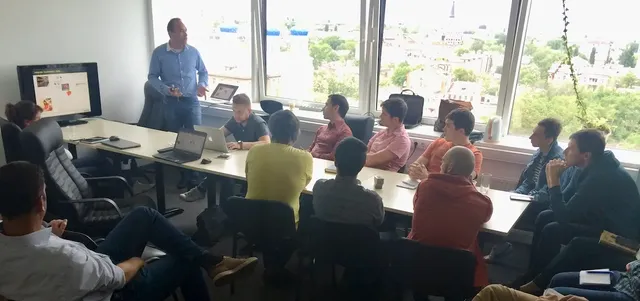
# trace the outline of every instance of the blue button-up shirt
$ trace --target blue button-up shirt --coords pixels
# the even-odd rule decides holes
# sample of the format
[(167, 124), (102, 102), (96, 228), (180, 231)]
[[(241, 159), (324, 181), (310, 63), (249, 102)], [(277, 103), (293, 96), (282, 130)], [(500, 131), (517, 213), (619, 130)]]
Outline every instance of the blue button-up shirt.
[(148, 79), (153, 87), (165, 95), (170, 96), (170, 87), (178, 88), (184, 97), (196, 97), (198, 85), (208, 87), (208, 72), (198, 50), (194, 47), (187, 45), (180, 52), (170, 48), (169, 43), (166, 43), (157, 47), (153, 52), (150, 64)]

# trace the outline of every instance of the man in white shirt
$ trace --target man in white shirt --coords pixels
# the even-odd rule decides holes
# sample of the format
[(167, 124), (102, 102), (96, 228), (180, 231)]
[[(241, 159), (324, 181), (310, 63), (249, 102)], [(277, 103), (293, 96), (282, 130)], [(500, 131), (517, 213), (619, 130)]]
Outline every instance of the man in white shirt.
[[(205, 269), (216, 285), (223, 285), (256, 266), (257, 261), (255, 257), (243, 259), (215, 256), (195, 245), (190, 238), (175, 228), (158, 212), (147, 207), (137, 208), (130, 213), (114, 228), (95, 252), (88, 249), (82, 244), (61, 238), (67, 225), (66, 220), (54, 220), (47, 224), (42, 222), (46, 211), (46, 197), (43, 171), (31, 163), (16, 161), (0, 167), (0, 214), (2, 218), (0, 234), (0, 295), (12, 300), (110, 300), (115, 291), (127, 300), (163, 300), (180, 286), (185, 300), (210, 300), (207, 287), (202, 276), (201, 268)], [(147, 265), (140, 257), (148, 241), (169, 254)]]

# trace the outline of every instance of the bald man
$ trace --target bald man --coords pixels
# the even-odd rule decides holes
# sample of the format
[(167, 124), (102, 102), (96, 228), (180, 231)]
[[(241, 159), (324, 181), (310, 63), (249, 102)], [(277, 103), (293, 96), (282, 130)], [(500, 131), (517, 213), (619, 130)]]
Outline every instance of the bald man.
[(475, 165), (475, 160), (473, 152), (464, 146), (455, 146), (448, 150), (443, 157), (441, 172), (431, 174), (419, 184), (414, 199), (414, 213), (412, 223), (412, 230), (408, 238), (428, 245), (471, 250), (476, 256), (477, 262), (475, 280), (475, 287), (482, 287), (488, 285), (487, 267), (477, 243), (476, 238), (483, 225), (490, 219), (493, 210), (491, 200), (486, 196), (477, 191), (471, 180)]

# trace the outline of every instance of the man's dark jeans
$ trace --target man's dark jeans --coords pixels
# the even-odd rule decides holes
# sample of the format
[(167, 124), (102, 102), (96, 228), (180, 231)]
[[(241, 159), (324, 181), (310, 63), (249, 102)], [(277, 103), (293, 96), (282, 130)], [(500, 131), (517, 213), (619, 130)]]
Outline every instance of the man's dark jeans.
[(97, 252), (108, 255), (116, 265), (133, 257), (140, 257), (146, 245), (150, 243), (167, 253), (167, 255), (144, 266), (132, 280), (123, 288), (123, 293), (126, 299), (137, 300), (163, 300), (180, 287), (186, 301), (199, 300), (209, 300), (209, 291), (203, 277), (202, 268), (208, 269), (221, 262), (222, 257), (212, 255), (198, 246), (187, 236), (177, 229), (163, 216), (156, 211), (147, 207), (138, 207), (129, 214), (115, 227), (98, 247)]
[(540, 288), (546, 288), (557, 273), (572, 272), (586, 270), (608, 268), (611, 270), (625, 270), (626, 264), (636, 259), (633, 255), (629, 255), (605, 245), (600, 244), (598, 239), (594, 238), (578, 237), (572, 239), (569, 243), (533, 281)]
[(574, 295), (583, 297), (591, 301), (636, 301), (632, 297), (625, 294), (614, 289), (615, 284), (620, 280), (621, 276), (619, 272), (613, 272), (611, 276), (611, 285), (605, 286), (590, 286), (580, 285), (579, 282), (580, 277), (578, 272), (572, 272), (568, 273), (562, 273), (557, 275), (552, 279), (550, 287), (552, 288), (561, 294), (565, 295)]
[(529, 270), (525, 280), (530, 281), (544, 269), (560, 252), (562, 245), (567, 244), (575, 237), (591, 237), (596, 238), (600, 236), (602, 230), (593, 229), (583, 225), (560, 223), (555, 221), (553, 210), (546, 210), (539, 214), (536, 220), (532, 246), (532, 251), (529, 266)]
[[(165, 101), (164, 118), (166, 130), (177, 133), (182, 129), (193, 130), (195, 125), (200, 125), (202, 120), (200, 102), (196, 97), (181, 97), (179, 98), (166, 96), (164, 100)], [(181, 176), (187, 184), (192, 183), (196, 186), (200, 177), (199, 173), (193, 171), (189, 172), (181, 172)]]

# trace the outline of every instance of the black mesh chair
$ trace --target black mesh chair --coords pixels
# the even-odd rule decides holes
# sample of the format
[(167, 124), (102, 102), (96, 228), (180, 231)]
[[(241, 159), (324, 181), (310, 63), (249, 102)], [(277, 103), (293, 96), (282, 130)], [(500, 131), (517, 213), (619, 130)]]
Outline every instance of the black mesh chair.
[[(293, 209), (289, 205), (279, 201), (261, 200), (252, 200), (239, 197), (231, 197), (220, 205), (227, 216), (227, 225), (233, 234), (232, 257), (236, 257), (238, 250), (238, 243), (241, 238), (248, 243), (247, 249), (252, 256), (254, 251), (262, 252), (265, 269), (282, 268), (290, 258), (297, 245), (297, 234)], [(233, 293), (233, 285), (231, 288)]]
[(305, 247), (305, 251), (311, 259), (310, 273), (312, 277), (312, 281), (315, 285), (316, 268), (325, 265), (331, 266), (332, 282), (335, 288), (337, 284), (335, 269), (336, 265), (344, 267), (345, 271), (344, 277), (351, 293), (355, 294), (356, 299), (373, 300), (378, 292), (375, 288), (379, 286), (374, 285), (379, 279), (384, 263), (380, 245), (379, 232), (367, 226), (328, 222), (312, 217), (309, 222), (309, 229), (308, 242)]
[(346, 115), (344, 119), (346, 123), (352, 131), (353, 136), (359, 139), (367, 145), (373, 134), (373, 129), (375, 121), (371, 116), (353, 115)]
[[(122, 217), (136, 207), (141, 206), (156, 208), (155, 202), (149, 197), (145, 195), (134, 195), (132, 189), (122, 177), (115, 176), (91, 178), (85, 178), (78, 172), (64, 152), (62, 132), (56, 121), (49, 119), (42, 119), (27, 127), (20, 135), (21, 146), (26, 160), (39, 166), (44, 170), (46, 185), (48, 212), (59, 218), (65, 218), (69, 220), (69, 229), (89, 234), (95, 237), (104, 236), (119, 222)], [(95, 191), (105, 191), (104, 186), (110, 187), (109, 195), (94, 195)], [(130, 197), (124, 197), (127, 192)]]
[(19, 126), (5, 119), (0, 118), (0, 130), (2, 134), (2, 139), (5, 155), (6, 163), (22, 160), (22, 154), (21, 150), (19, 137), (22, 130), (21, 130)]
[(262, 110), (267, 114), (265, 115), (260, 115), (267, 123), (269, 120), (270, 115), (271, 115), (278, 111), (283, 110), (283, 105), (281, 102), (273, 100), (266, 99), (260, 101), (260, 105)]
[(474, 255), (469, 251), (431, 246), (407, 239), (389, 242), (387, 251), (389, 263), (389, 275), (396, 286), (401, 296), (403, 288), (413, 290), (415, 300), (427, 300), (428, 296), (440, 296), (448, 300), (463, 300), (473, 297), (478, 291), (474, 286), (474, 281), (476, 260)]

